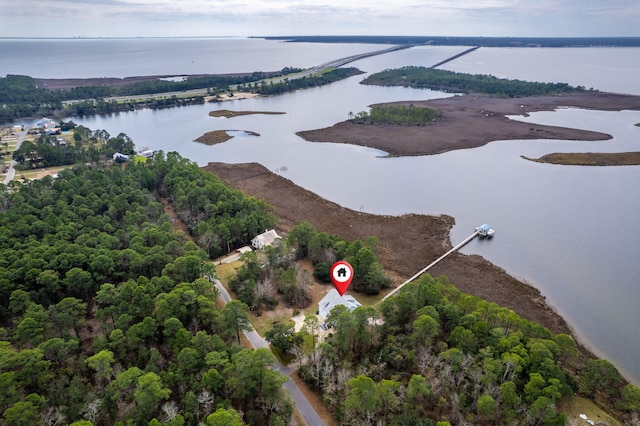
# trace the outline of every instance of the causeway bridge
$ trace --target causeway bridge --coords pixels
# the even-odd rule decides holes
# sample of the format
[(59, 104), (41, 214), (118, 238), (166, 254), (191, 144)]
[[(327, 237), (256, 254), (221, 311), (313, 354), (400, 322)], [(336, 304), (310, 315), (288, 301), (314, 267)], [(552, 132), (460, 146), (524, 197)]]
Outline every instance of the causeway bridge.
[(316, 67), (322, 69), (339, 67), (358, 60), (370, 57), (388, 53), (413, 47), (418, 46), (418, 44), (408, 44), (404, 45), (397, 45), (384, 49), (373, 51), (345, 57), (328, 62), (323, 64)]
[[(384, 49), (350, 56), (334, 60), (312, 68), (306, 71), (311, 74), (330, 68), (336, 68), (361, 59), (374, 56), (419, 46), (429, 45), (430, 41), (426, 43), (412, 44), (397, 45)], [(442, 65), (474, 51), (480, 48), (480, 46), (474, 46), (459, 53), (445, 59), (429, 67), (430, 68), (436, 68)]]
[(458, 58), (474, 51), (480, 48), (480, 46), (475, 46), (448, 58), (441, 61), (429, 67), (430, 68), (436, 68), (442, 65), (454, 60)]

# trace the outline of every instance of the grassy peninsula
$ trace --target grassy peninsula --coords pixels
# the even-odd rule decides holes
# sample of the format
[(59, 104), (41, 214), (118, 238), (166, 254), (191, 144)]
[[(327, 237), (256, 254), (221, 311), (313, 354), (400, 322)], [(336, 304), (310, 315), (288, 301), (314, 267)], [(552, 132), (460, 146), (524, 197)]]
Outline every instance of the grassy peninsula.
[(640, 152), (603, 153), (596, 153), (587, 152), (583, 153), (554, 153), (548, 154), (536, 159), (525, 157), (521, 158), (536, 162), (563, 165), (592, 166), (621, 166), (640, 165)]

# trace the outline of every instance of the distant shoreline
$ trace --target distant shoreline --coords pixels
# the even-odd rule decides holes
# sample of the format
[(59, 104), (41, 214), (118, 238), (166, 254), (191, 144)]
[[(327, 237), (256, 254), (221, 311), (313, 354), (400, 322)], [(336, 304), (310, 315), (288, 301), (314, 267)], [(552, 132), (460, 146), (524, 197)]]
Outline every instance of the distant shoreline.
[(407, 44), (423, 44), (428, 43), (433, 45), (462, 46), (476, 45), (490, 47), (595, 47), (599, 46), (614, 47), (640, 47), (640, 37), (496, 37), (450, 36), (435, 35), (427, 36), (405, 36), (371, 35), (356, 36), (352, 35), (312, 35), (308, 36), (294, 35), (282, 35), (280, 36), (173, 36), (119, 37), (115, 36), (101, 37), (0, 37), (0, 40), (10, 40), (14, 41), (25, 40), (126, 40), (173, 39), (254, 39), (277, 40), (291, 42), (340, 43)]
[(328, 43), (364, 43), (387, 44), (408, 44), (442, 46), (471, 46), (494, 47), (640, 47), (640, 37), (485, 37), (463, 36), (387, 36), (383, 35), (355, 36), (335, 35), (331, 36), (276, 36), (254, 37), (249, 38), (262, 38), (268, 40), (279, 40), (289, 42)]
[(228, 73), (224, 74), (191, 74), (169, 75), (154, 75), (130, 76), (121, 78), (117, 77), (73, 78), (44, 78), (32, 77), (40, 87), (51, 90), (63, 90), (72, 89), (78, 87), (86, 87), (99, 86), (119, 88), (128, 86), (136, 83), (154, 81), (164, 79), (183, 77), (189, 77), (193, 78), (202, 77), (230, 77), (249, 76), (253, 73)]

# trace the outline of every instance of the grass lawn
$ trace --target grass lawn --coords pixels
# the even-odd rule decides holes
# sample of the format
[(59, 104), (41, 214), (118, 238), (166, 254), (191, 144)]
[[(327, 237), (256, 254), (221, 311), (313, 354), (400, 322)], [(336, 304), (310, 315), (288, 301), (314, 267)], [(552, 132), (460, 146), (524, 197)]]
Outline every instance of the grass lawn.
[(143, 103), (152, 100), (161, 100), (174, 98), (174, 97), (182, 99), (183, 98), (190, 98), (196, 96), (207, 96), (207, 89), (193, 89), (192, 91), (184, 92), (171, 92), (170, 91), (171, 95), (167, 95), (166, 93), (162, 93), (145, 95), (133, 95), (125, 97), (118, 97), (117, 104), (131, 103)]
[(230, 263), (219, 264), (221, 265), (216, 264), (215, 267), (216, 275), (226, 289), (230, 291), (229, 287), (229, 283), (236, 275), (237, 271), (243, 263), (242, 261), (238, 260)]
[(32, 180), (41, 178), (47, 174), (52, 175), (58, 173), (66, 168), (73, 167), (73, 165), (68, 165), (66, 166), (60, 166), (43, 168), (27, 170), (15, 170), (15, 174), (14, 179), (19, 180), (25, 179)]
[(356, 293), (352, 292), (348, 294), (350, 294), (364, 306), (373, 306), (377, 304), (385, 295), (389, 291), (394, 289), (388, 289), (387, 291), (381, 292), (377, 295), (367, 295), (363, 293)]
[(558, 411), (566, 415), (569, 425), (587, 425), (586, 420), (581, 418), (580, 414), (586, 415), (588, 419), (593, 420), (596, 424), (599, 422), (603, 422), (611, 426), (622, 426), (622, 423), (616, 420), (590, 400), (586, 398), (577, 395), (567, 400), (562, 400), (557, 403), (557, 407)]
[(18, 170), (15, 171), (15, 174), (14, 179), (18, 179), (20, 180), (24, 179), (33, 180), (37, 178), (41, 170), (37, 169), (33, 169), (33, 170), (24, 171)]
[(264, 311), (261, 316), (250, 314), (250, 318), (252, 325), (255, 330), (260, 336), (264, 337), (267, 331), (271, 330), (275, 324), (280, 323), (293, 325), (293, 321), (291, 319), (291, 314), (286, 312), (278, 311)]

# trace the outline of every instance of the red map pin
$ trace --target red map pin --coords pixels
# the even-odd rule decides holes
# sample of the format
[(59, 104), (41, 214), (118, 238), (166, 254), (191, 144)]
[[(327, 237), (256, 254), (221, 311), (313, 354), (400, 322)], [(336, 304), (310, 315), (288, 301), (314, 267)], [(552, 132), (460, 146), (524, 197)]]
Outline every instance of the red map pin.
[(343, 296), (350, 284), (353, 278), (354, 272), (352, 266), (348, 262), (344, 261), (338, 261), (333, 264), (330, 271), (331, 278), (334, 285), (339, 294)]

